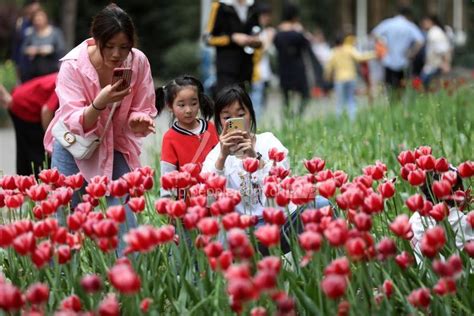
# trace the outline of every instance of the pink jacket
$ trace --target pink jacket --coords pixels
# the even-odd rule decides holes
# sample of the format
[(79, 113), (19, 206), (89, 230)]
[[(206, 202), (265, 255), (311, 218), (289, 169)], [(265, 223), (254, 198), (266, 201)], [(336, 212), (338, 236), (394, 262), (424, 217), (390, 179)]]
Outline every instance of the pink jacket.
[[(92, 157), (86, 160), (75, 160), (81, 173), (87, 181), (98, 175), (105, 175), (111, 179), (113, 168), (113, 153), (115, 149), (123, 154), (131, 170), (140, 166), (139, 157), (141, 150), (141, 139), (133, 134), (129, 127), (128, 121), (135, 116), (144, 113), (153, 117), (157, 115), (153, 82), (149, 63), (145, 55), (137, 49), (133, 48), (124, 64), (132, 65), (131, 93), (123, 99), (117, 110), (101, 144)], [(53, 148), (54, 138), (51, 131), (52, 127), (58, 120), (62, 120), (72, 133), (84, 136), (94, 133), (98, 136), (102, 135), (110, 109), (110, 106), (102, 112), (95, 126), (91, 130), (84, 132), (82, 123), (83, 119), (83, 112), (86, 106), (90, 105), (101, 89), (97, 72), (91, 63), (87, 51), (87, 47), (94, 44), (94, 39), (88, 39), (70, 51), (66, 56), (61, 59), (62, 64), (57, 78), (56, 91), (60, 106), (55, 115), (45, 134), (44, 141), (45, 149), (51, 153)]]

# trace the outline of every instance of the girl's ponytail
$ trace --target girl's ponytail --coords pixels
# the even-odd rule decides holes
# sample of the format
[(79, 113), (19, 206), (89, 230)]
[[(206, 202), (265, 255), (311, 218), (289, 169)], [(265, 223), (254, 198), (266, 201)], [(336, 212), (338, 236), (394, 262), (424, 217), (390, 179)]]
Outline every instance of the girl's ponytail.
[(201, 114), (206, 121), (210, 119), (211, 119), (214, 114), (214, 104), (211, 98), (202, 92), (199, 93), (200, 108)]
[(160, 87), (155, 90), (155, 106), (158, 112), (158, 115), (160, 115), (165, 107), (166, 105), (166, 99), (165, 101), (166, 95), (166, 90), (165, 92), (166, 87), (164, 86)]

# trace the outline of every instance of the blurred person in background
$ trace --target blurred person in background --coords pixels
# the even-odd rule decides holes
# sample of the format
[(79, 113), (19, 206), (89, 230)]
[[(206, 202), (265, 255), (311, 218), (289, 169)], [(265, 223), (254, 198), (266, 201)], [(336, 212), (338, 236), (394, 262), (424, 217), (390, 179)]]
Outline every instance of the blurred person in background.
[(49, 165), (49, 160), (45, 154), (45, 150), (43, 144), (44, 133), (52, 119), (55, 112), (59, 105), (59, 102), (55, 92), (57, 73), (53, 73), (48, 75), (38, 77), (32, 80), (26, 82), (16, 87), (11, 94), (0, 83), (0, 107), (8, 109), (11, 118), (15, 129), (16, 145), (16, 166), (17, 174), (26, 176), (33, 173), (36, 175), (43, 169), (43, 162), (46, 161)]
[(59, 59), (64, 53), (65, 47), (64, 38), (61, 30), (50, 24), (47, 13), (43, 9), (38, 9), (32, 15), (31, 20), (33, 27), (32, 32), (25, 37), (22, 48), (22, 53), (25, 54), (30, 61), (30, 63), (26, 79), (29, 79), (59, 71)]
[(22, 52), (23, 43), (27, 35), (32, 32), (32, 25), (31, 20), (33, 13), (41, 8), (40, 2), (36, 0), (25, 1), (25, 2), (20, 15), (17, 19), (15, 27), (15, 33), (13, 38), (12, 49), (12, 59), (15, 63), (18, 77), (21, 82), (25, 82), (28, 76), (27, 72), (29, 68), (29, 59)]
[(284, 99), (284, 103), (287, 109), (290, 107), (290, 94), (295, 93), (300, 97), (300, 101), (298, 112), (302, 114), (309, 100), (309, 94), (310, 86), (307, 76), (307, 71), (315, 72), (315, 65), (308, 66), (307, 62), (318, 63), (312, 52), (310, 42), (304, 33), (304, 29), (299, 20), (299, 8), (293, 4), (289, 3), (283, 7), (282, 21), (279, 25), (274, 40), (274, 44), (277, 50), (278, 70), (280, 85)]
[(355, 119), (356, 111), (356, 102), (355, 98), (357, 81), (357, 63), (364, 62), (375, 58), (376, 56), (375, 52), (370, 52), (362, 53), (357, 50), (354, 45), (355, 41), (355, 37), (351, 35), (346, 37), (341, 34), (336, 37), (335, 45), (330, 58), (325, 68), (324, 75), (327, 81), (333, 80), (336, 100), (336, 106), (337, 114), (341, 115), (345, 109), (348, 111), (348, 115), (351, 120)]
[(259, 21), (260, 26), (263, 30), (258, 34), (263, 46), (255, 50), (254, 55), (254, 67), (252, 79), (252, 90), (250, 95), (255, 111), (257, 119), (261, 118), (266, 102), (266, 90), (272, 78), (272, 71), (270, 61), (270, 51), (276, 31), (271, 25), (272, 17), (272, 7), (267, 3), (260, 3), (258, 7)]
[[(412, 10), (408, 7), (400, 7), (398, 15), (384, 20), (373, 29), (372, 34), (379, 40), (385, 43), (387, 50), (386, 56), (382, 59), (382, 63), (385, 69), (385, 84), (392, 90), (394, 90), (396, 96), (399, 96), (402, 85), (402, 81), (407, 75), (411, 62), (423, 45), (424, 39), (422, 32), (411, 20), (412, 16)], [(392, 96), (391, 91), (389, 96)]]
[(252, 59), (254, 54), (255, 48), (261, 47), (261, 41), (257, 34), (261, 31), (258, 21), (258, 14), (253, 0), (222, 0), (213, 2), (208, 23), (205, 40), (208, 45), (216, 47), (216, 56), (215, 60), (217, 80), (217, 92), (228, 85), (244, 83), (248, 88), (251, 83), (254, 64)]
[(449, 38), (444, 30), (444, 27), (437, 16), (432, 15), (423, 17), (420, 24), (423, 30), (426, 31), (426, 39), (425, 62), (420, 75), (425, 90), (427, 90), (433, 78), (443, 73), (448, 73), (451, 68), (451, 59), (452, 49)]

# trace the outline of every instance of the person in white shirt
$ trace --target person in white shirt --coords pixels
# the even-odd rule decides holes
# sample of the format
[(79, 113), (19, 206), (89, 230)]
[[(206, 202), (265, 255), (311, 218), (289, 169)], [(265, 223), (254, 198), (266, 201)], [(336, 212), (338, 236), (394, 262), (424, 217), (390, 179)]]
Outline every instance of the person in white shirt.
[[(226, 177), (227, 188), (239, 191), (242, 199), (235, 209), (239, 214), (256, 215), (259, 221), (257, 226), (263, 224), (263, 210), (267, 206), (266, 197), (263, 191), (264, 180), (269, 174), (274, 164), (269, 158), (269, 149), (274, 148), (285, 153), (285, 158), (276, 165), (289, 169), (288, 149), (283, 146), (279, 139), (270, 132), (256, 134), (256, 122), (255, 113), (250, 97), (241, 87), (234, 85), (221, 90), (216, 97), (214, 109), (214, 122), (220, 137), (220, 141), (207, 156), (203, 164), (202, 171), (213, 173)], [(242, 160), (248, 157), (252, 157), (259, 160), (258, 170), (251, 175), (250, 182), (247, 178), (248, 173), (244, 170)], [(290, 224), (295, 222), (304, 207), (297, 210), (297, 206), (291, 203), (287, 206), (292, 215), (282, 229), (282, 236), (287, 235)], [(227, 119), (243, 117), (246, 131), (236, 130), (229, 131)], [(319, 208), (329, 205), (329, 201), (321, 196), (317, 196), (314, 202), (314, 207)], [(284, 243), (282, 239), (282, 250), (287, 253), (290, 248), (284, 247)]]
[(436, 16), (427, 16), (422, 19), (421, 23), (421, 27), (427, 32), (426, 37), (426, 42), (425, 63), (421, 73), (421, 77), (425, 89), (428, 89), (430, 83), (433, 78), (442, 73), (446, 73), (450, 71), (451, 53), (452, 50), (449, 39), (444, 29), (444, 27)]

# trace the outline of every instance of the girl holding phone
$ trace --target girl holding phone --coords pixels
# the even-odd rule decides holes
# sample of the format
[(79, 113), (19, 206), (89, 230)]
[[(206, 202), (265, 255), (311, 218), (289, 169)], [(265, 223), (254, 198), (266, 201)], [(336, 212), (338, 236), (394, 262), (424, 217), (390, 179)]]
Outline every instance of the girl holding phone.
[[(256, 123), (255, 112), (249, 95), (239, 86), (230, 86), (220, 91), (216, 97), (214, 111), (214, 119), (217, 129), (220, 134), (219, 142), (204, 160), (202, 171), (214, 173), (226, 177), (226, 187), (240, 192), (242, 199), (235, 209), (238, 213), (258, 216), (257, 226), (263, 224), (263, 211), (266, 205), (266, 197), (263, 193), (264, 180), (269, 174), (273, 164), (269, 157), (269, 150), (274, 148), (285, 153), (285, 158), (276, 164), (288, 170), (290, 166), (288, 151), (279, 140), (270, 132), (256, 134)], [(231, 153), (242, 151), (242, 158), (252, 157), (259, 160), (258, 170), (252, 174), (250, 181), (244, 181), (247, 173), (243, 167), (242, 159)], [(286, 236), (289, 231), (289, 221), (294, 222), (303, 208), (297, 209), (296, 205), (290, 203), (288, 207), (292, 215), (282, 229), (282, 236)], [(229, 129), (229, 123), (231, 118), (243, 118), (245, 130)], [(317, 196), (314, 202), (315, 209), (329, 205), (329, 201), (321, 196)], [(282, 251), (288, 252), (289, 248), (286, 237), (282, 237)], [(262, 253), (269, 252), (261, 248)]]
[[(136, 41), (135, 28), (129, 15), (115, 4), (109, 4), (94, 17), (91, 28), (92, 37), (86, 40), (73, 49), (63, 58), (58, 76), (56, 90), (60, 105), (51, 124), (45, 134), (44, 143), (46, 150), (52, 154), (52, 166), (67, 176), (80, 172), (87, 182), (95, 176), (104, 175), (113, 180), (140, 166), (139, 158), (141, 143), (140, 138), (155, 132), (154, 118), (157, 113), (155, 106), (155, 96), (149, 63), (145, 55), (134, 47)], [(82, 136), (94, 134), (98, 136), (104, 135), (103, 140), (90, 158), (82, 160), (75, 159), (52, 135), (52, 127), (61, 120), (71, 133)], [(119, 90), (123, 79), (112, 84), (114, 69), (123, 67), (131, 68), (133, 72), (129, 88)], [(121, 225), (121, 231), (123, 235), (125, 227), (132, 228), (136, 226), (135, 219), (132, 212), (127, 208), (127, 225)], [(108, 128), (104, 130), (113, 103), (119, 104)], [(115, 199), (109, 199), (109, 205), (120, 203)]]

